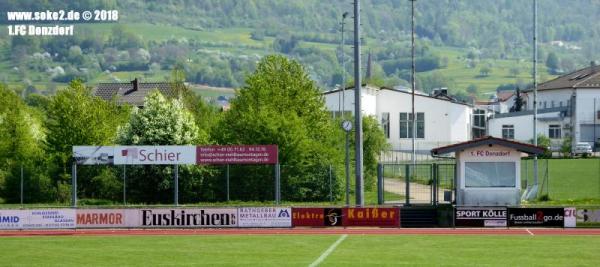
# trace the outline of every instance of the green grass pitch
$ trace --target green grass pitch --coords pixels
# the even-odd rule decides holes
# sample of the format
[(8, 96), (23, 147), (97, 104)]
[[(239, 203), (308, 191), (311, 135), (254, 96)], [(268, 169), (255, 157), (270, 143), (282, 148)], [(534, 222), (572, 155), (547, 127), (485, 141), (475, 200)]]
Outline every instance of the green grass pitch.
[[(6, 237), (0, 238), (0, 266), (127, 266), (197, 265), (210, 266), (309, 266), (341, 236), (339, 235), (200, 235), (196, 236), (78, 236)], [(600, 262), (600, 237), (588, 236), (464, 236), (450, 235), (446, 236), (418, 235), (349, 235), (319, 266), (433, 266), (447, 265), (462, 266), (598, 266)]]

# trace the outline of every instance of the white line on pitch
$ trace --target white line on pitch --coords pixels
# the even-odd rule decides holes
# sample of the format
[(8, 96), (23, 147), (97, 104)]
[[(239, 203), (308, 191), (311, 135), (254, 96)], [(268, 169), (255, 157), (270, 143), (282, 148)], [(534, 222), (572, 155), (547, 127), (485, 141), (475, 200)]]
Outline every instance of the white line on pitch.
[(315, 267), (317, 266), (325, 260), (335, 249), (340, 243), (346, 239), (348, 235), (346, 234), (344, 234), (334, 243), (325, 251), (321, 254), (319, 258), (309, 265), (309, 267)]
[(527, 227), (526, 230), (531, 236), (535, 236), (534, 235)]

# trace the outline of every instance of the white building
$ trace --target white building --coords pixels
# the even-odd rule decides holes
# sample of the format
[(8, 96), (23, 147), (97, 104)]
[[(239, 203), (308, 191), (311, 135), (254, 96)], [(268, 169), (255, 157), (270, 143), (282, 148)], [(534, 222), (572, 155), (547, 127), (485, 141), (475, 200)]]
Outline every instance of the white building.
[[(595, 141), (600, 143), (600, 68), (594, 65), (543, 83), (538, 85), (537, 108), (538, 108), (537, 133), (549, 137), (552, 141), (552, 148), (557, 150), (565, 137), (569, 136), (573, 137), (572, 145), (578, 142), (587, 142), (593, 146)], [(525, 111), (509, 113), (496, 114), (488, 122), (488, 135), (506, 138), (527, 142), (533, 138), (533, 91), (527, 91), (529, 101), (527, 101)]]
[[(415, 110), (417, 123), (416, 149), (421, 154), (428, 154), (432, 148), (459, 142), (470, 140), (472, 136), (473, 106), (455, 100), (447, 94), (446, 90), (439, 90), (436, 94), (431, 96), (418, 91), (415, 95)], [(375, 116), (380, 123), (393, 151), (412, 151), (411, 94), (409, 90), (382, 87), (378, 88), (367, 84), (362, 90), (362, 111), (364, 115)], [(343, 91), (339, 89), (330, 91), (324, 93), (325, 102), (328, 109), (338, 116), (341, 109), (354, 115), (354, 88), (348, 88)], [(346, 100), (342, 105), (342, 97)]]

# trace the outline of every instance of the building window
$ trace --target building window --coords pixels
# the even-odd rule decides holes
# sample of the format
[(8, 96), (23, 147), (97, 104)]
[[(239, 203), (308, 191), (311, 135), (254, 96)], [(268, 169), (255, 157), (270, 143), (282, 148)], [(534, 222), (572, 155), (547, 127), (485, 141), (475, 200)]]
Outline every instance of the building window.
[(514, 125), (502, 125), (502, 138), (507, 139), (514, 139)]
[(514, 162), (465, 162), (465, 187), (516, 187), (516, 167)]
[(561, 101), (559, 101), (559, 106), (562, 107), (563, 106), (563, 102)]
[(549, 135), (548, 133), (549, 138), (554, 139), (560, 139), (561, 137), (561, 129), (560, 125), (549, 125)]
[(554, 108), (555, 106), (555, 104), (553, 100), (551, 102), (551, 107)]
[(479, 109), (474, 111), (473, 116), (473, 125), (472, 134), (473, 138), (479, 138), (483, 136), (485, 136), (486, 120), (486, 115), (484, 110)]
[(543, 107), (544, 109), (547, 108), (547, 103), (545, 100), (543, 103)]
[(485, 122), (485, 111), (483, 110), (475, 110), (474, 113), (474, 126), (477, 127), (485, 128), (486, 127)]
[(383, 128), (383, 131), (385, 135), (385, 137), (389, 139), (390, 135), (390, 113), (388, 112), (384, 112), (383, 114), (382, 112), (381, 124)]
[[(400, 113), (399, 119), (400, 125), (400, 138), (412, 138), (413, 134), (412, 123), (412, 113)], [(423, 112), (417, 112), (416, 115), (416, 124), (417, 130), (416, 128), (417, 133), (416, 138), (424, 138), (425, 132), (425, 121), (424, 117), (425, 117)]]

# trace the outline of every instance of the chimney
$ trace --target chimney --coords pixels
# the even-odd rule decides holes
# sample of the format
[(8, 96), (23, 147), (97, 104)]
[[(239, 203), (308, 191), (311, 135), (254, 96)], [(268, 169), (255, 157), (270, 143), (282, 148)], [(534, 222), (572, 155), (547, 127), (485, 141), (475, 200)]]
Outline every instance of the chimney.
[(440, 89), (440, 94), (446, 96), (448, 95), (448, 89), (447, 87), (443, 87), (441, 88)]
[(597, 66), (595, 61), (591, 61), (590, 64), (590, 73), (593, 74), (597, 72)]
[(133, 91), (138, 91), (139, 87), (139, 81), (137, 77), (132, 81), (131, 82), (133, 86), (132, 92)]

